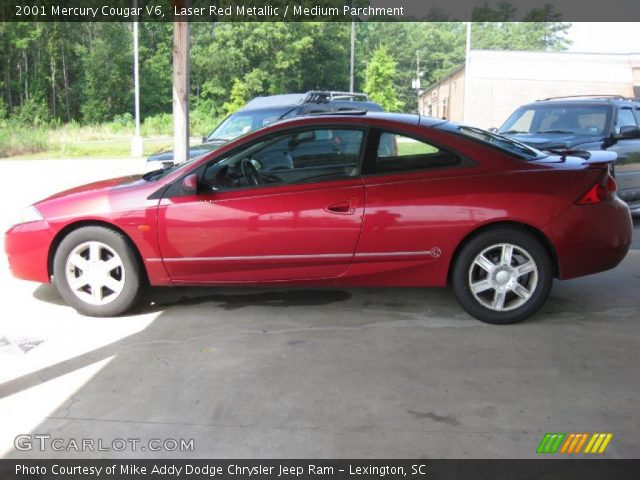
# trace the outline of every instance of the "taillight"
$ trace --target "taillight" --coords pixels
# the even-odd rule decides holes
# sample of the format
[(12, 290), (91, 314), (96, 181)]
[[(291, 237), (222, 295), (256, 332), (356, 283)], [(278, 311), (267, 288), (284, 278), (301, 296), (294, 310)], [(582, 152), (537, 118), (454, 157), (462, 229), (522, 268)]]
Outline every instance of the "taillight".
[(602, 178), (576, 203), (579, 205), (588, 205), (601, 203), (610, 200), (617, 188), (616, 181), (608, 174)]

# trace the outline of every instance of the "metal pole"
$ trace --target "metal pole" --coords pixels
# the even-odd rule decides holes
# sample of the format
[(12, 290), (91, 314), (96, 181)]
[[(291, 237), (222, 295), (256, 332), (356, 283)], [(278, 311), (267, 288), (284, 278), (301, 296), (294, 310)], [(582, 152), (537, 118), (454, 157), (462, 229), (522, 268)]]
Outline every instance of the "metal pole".
[(355, 23), (353, 20), (351, 23), (351, 40), (350, 63), (350, 92), (353, 93), (354, 91), (354, 75), (355, 65), (354, 67), (355, 59)]
[(135, 102), (135, 135), (140, 137), (140, 99), (139, 76), (139, 56), (138, 51), (139, 45), (138, 38), (139, 40), (138, 24), (137, 20), (134, 23), (134, 80)]
[[(135, 123), (135, 131), (131, 146), (131, 155), (134, 157), (142, 157), (144, 153), (144, 146), (140, 128), (140, 99), (139, 76), (139, 30), (138, 19), (137, 17), (133, 23), (134, 58), (134, 71)], [(137, 8), (137, 0), (134, 0), (134, 8)]]
[(420, 76), (420, 68), (419, 51), (416, 51), (416, 80), (417, 102), (417, 111), (419, 115), (421, 115), (420, 106), (421, 85)]

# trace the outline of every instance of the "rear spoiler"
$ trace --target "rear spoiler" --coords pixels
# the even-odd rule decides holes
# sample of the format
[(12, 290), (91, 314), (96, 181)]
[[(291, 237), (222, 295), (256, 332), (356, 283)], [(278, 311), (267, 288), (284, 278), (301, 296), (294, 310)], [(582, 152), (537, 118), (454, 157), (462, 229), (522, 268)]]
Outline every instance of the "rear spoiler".
[(609, 151), (599, 150), (590, 150), (568, 149), (563, 150), (546, 150), (553, 154), (560, 156), (564, 161), (568, 157), (576, 157), (582, 159), (584, 164), (592, 165), (613, 163), (617, 158), (617, 153)]
[(596, 151), (581, 151), (589, 154), (586, 158), (584, 156), (578, 155), (588, 164), (614, 163), (618, 156), (616, 152), (599, 150)]

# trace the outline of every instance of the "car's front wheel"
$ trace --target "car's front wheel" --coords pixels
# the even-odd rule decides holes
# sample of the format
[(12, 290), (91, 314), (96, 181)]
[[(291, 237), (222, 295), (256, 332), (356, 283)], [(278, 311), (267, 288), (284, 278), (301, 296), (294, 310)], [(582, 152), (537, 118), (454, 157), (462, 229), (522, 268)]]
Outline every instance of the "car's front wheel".
[(62, 240), (55, 254), (53, 267), (55, 284), (61, 296), (79, 312), (86, 315), (103, 317), (119, 315), (133, 306), (137, 302), (141, 287), (140, 268), (134, 253), (124, 236), (113, 230), (104, 227), (92, 226), (73, 231)]
[(510, 228), (497, 228), (480, 233), (469, 241), (461, 250), (454, 266), (452, 280), (455, 293), (460, 304), (468, 313), (482, 321), (494, 324), (509, 324), (519, 322), (533, 315), (545, 302), (552, 286), (553, 272), (550, 255), (538, 239), (526, 232)]

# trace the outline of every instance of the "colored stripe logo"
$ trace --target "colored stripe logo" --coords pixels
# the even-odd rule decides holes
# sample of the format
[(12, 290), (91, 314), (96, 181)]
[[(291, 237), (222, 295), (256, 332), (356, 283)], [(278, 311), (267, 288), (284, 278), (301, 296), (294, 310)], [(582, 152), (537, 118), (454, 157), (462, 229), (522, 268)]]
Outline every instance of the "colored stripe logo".
[(584, 453), (604, 453), (607, 447), (613, 436), (613, 433), (598, 433), (593, 435), (586, 447)]
[(566, 454), (577, 454), (581, 453), (588, 454), (600, 454), (604, 453), (614, 435), (611, 433), (568, 433), (552, 432), (544, 435), (536, 451), (541, 454), (553, 454), (557, 453)]
[(546, 433), (537, 449), (537, 453), (552, 454), (556, 452), (560, 445), (566, 434), (564, 433)]

